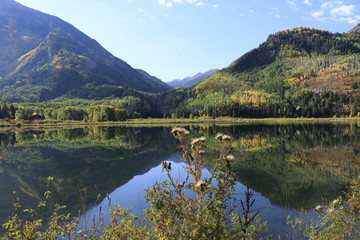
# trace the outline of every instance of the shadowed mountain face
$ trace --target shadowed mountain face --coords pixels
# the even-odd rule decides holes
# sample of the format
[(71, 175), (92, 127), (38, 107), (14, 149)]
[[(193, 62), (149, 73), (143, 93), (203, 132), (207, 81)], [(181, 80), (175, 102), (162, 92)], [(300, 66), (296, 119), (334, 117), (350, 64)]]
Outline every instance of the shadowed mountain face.
[(170, 89), (167, 85), (138, 72), (125, 62), (113, 56), (94, 40), (84, 34), (71, 25), (57, 18), (23, 6), (12, 0), (1, 0), (0, 5), (0, 49), (1, 53), (0, 60), (0, 87), (6, 94), (11, 89), (17, 89), (21, 92), (33, 92), (38, 97), (34, 99), (25, 99), (15, 96), (8, 100), (16, 101), (47, 100), (66, 94), (69, 90), (104, 85), (110, 85), (118, 87), (125, 87), (147, 92), (160, 92)]

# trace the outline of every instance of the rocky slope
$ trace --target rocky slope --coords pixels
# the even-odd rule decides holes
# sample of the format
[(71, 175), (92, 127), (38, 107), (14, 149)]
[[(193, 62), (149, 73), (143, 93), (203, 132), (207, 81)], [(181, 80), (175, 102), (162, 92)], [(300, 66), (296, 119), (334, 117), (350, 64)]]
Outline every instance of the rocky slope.
[(98, 43), (71, 25), (60, 19), (26, 7), (12, 0), (1, 0), (0, 5), (0, 53), (0, 92), (2, 100), (13, 101), (39, 101), (48, 100), (63, 95), (72, 90), (104, 85), (109, 85), (115, 88), (122, 87), (148, 92), (161, 92), (170, 88), (160, 81), (155, 81), (150, 77), (139, 72), (122, 60), (114, 56), (106, 50)]

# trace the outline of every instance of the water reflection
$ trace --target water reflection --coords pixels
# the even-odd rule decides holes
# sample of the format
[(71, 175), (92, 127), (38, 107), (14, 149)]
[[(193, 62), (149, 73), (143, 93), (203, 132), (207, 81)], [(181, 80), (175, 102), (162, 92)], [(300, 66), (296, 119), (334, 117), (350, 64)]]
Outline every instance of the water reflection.
[[(164, 160), (180, 155), (176, 140), (171, 136), (169, 127), (139, 128), (111, 127), (85, 127), (73, 129), (60, 129), (36, 130), (0, 133), (1, 152), (7, 150), (0, 164), (0, 206), (0, 223), (4, 222), (12, 211), (11, 206), (13, 199), (12, 193), (14, 189), (22, 200), (23, 207), (35, 208), (47, 187), (46, 178), (54, 175), (55, 181), (52, 187), (55, 194), (55, 201), (66, 205), (74, 213), (83, 207), (89, 209), (96, 203), (103, 201), (107, 193), (111, 193), (120, 187), (130, 187), (126, 184), (137, 176), (141, 179), (138, 185), (142, 182), (152, 183), (152, 174), (144, 174), (151, 172)], [(237, 159), (233, 166), (241, 184), (249, 187), (258, 192), (260, 202), (273, 208), (263, 211), (273, 218), (285, 214), (280, 209), (294, 210), (300, 212), (310, 210), (327, 199), (333, 199), (342, 193), (345, 184), (360, 172), (360, 136), (358, 125), (265, 125), (243, 126), (213, 126), (207, 125), (191, 127), (192, 137), (207, 136), (207, 153), (210, 165), (217, 157), (217, 144), (214, 137), (218, 131), (232, 136), (233, 152)]]

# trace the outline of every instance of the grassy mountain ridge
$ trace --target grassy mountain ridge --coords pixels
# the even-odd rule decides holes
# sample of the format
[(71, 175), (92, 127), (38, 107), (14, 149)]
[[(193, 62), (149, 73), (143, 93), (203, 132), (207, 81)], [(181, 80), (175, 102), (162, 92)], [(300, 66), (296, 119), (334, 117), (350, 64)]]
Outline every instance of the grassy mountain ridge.
[(7, 0), (0, 3), (0, 9), (5, 10), (0, 12), (0, 49), (2, 53), (0, 63), (0, 92), (4, 100), (21, 102), (28, 101), (42, 101), (52, 99), (65, 94), (70, 90), (83, 88), (88, 84), (96, 86), (107, 84), (117, 87), (121, 86), (147, 92), (160, 92), (169, 89), (167, 85), (142, 74), (120, 59), (115, 57), (103, 48), (98, 43), (81, 32), (71, 25), (58, 18), (25, 7), (11, 0)]

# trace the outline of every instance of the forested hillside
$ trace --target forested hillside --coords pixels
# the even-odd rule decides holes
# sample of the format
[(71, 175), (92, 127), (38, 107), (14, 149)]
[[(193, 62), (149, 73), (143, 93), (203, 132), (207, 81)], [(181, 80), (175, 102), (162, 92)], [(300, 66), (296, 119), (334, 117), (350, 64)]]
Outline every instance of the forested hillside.
[(345, 116), (355, 116), (359, 110), (360, 58), (360, 35), (356, 30), (343, 34), (335, 34), (325, 31), (307, 28), (297, 28), (270, 35), (268, 39), (257, 48), (245, 54), (220, 72), (201, 82), (189, 91), (191, 97), (187, 99), (183, 109), (177, 109), (180, 114), (206, 115), (214, 117), (220, 116), (253, 117), (318, 117)]

